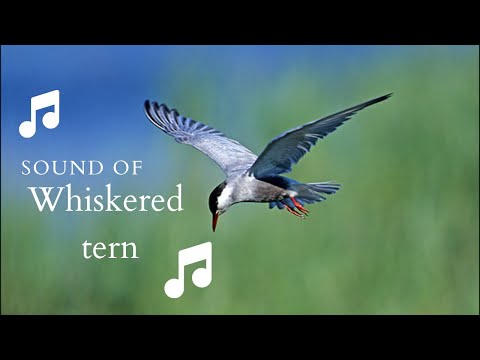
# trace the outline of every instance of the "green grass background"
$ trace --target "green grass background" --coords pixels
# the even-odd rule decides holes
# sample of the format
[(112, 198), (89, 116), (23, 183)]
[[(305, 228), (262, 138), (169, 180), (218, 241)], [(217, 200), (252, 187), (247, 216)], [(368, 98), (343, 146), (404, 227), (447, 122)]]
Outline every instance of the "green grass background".
[[(153, 159), (160, 150), (176, 159), (168, 168), (169, 177), (161, 177), (167, 169), (157, 169), (157, 179), (127, 179), (121, 184), (114, 179), (111, 185), (117, 193), (170, 195), (180, 181), (183, 186), (183, 212), (113, 213), (38, 213), (27, 190), (20, 196), (2, 186), (1, 221), (1, 308), (5, 314), (479, 314), (479, 58), (478, 47), (460, 54), (453, 48), (432, 47), (430, 51), (412, 49), (407, 57), (367, 62), (361, 71), (346, 71), (344, 78), (337, 85), (312, 80), (311, 75), (317, 69), (308, 61), (286, 70), (273, 88), (256, 82), (242, 98), (246, 109), (230, 122), (208, 113), (222, 89), (205, 82), (198, 88), (191, 86), (197, 70), (193, 64), (188, 74), (178, 73), (178, 87), (172, 95), (173, 102), (186, 104), (190, 116), (220, 128), (258, 153), (271, 138), (290, 128), (383, 94), (393, 92), (394, 96), (385, 102), (362, 111), (346, 124), (322, 141), (297, 165), (289, 176), (304, 182), (335, 180), (342, 184), (342, 190), (323, 203), (310, 206), (311, 216), (303, 222), (284, 211), (268, 210), (267, 204), (237, 204), (220, 218), (217, 232), (213, 234), (207, 203), (209, 192), (224, 179), (222, 172), (196, 149), (178, 145), (160, 131), (145, 141), (145, 158)], [(185, 293), (179, 300), (168, 299), (163, 290), (164, 283), (176, 274), (176, 257), (179, 250), (206, 241), (213, 241), (213, 281), (207, 289), (196, 288), (189, 279), (196, 266), (187, 267)], [(136, 242), (139, 260), (87, 260), (83, 258), (81, 244), (86, 238), (91, 242)], [(144, 168), (157, 168), (153, 160), (145, 160)], [(145, 191), (136, 180), (151, 184)], [(11, 176), (2, 169), (2, 181)], [(228, 81), (235, 83), (237, 74)]]

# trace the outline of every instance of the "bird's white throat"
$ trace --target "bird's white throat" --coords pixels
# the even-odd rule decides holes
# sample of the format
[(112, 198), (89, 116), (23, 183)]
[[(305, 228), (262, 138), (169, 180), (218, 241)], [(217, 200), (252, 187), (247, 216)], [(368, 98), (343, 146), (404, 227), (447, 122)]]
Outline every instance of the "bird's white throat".
[(233, 199), (232, 197), (234, 188), (231, 184), (227, 184), (220, 195), (217, 200), (217, 208), (220, 210), (224, 210), (231, 206), (233, 203)]

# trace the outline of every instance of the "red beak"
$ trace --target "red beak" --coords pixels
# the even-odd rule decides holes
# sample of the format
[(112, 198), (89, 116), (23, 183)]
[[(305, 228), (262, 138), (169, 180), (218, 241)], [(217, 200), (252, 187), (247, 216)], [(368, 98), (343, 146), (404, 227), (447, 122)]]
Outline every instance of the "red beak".
[(217, 212), (213, 215), (212, 226), (213, 232), (215, 232), (216, 227), (219, 215), (219, 213)]

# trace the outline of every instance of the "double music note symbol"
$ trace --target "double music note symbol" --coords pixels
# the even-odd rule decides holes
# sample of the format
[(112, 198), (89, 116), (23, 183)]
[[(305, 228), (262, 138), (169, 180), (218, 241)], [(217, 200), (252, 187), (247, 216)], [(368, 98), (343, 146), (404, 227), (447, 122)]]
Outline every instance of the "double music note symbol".
[(57, 127), (59, 123), (59, 106), (60, 92), (57, 90), (49, 92), (31, 98), (31, 120), (28, 120), (21, 123), (19, 127), (19, 132), (22, 137), (27, 138), (31, 138), (36, 132), (36, 111), (50, 106), (54, 106), (54, 112), (48, 112), (43, 116), (42, 121), (44, 126), (49, 129), (52, 129)]
[(197, 287), (204, 288), (210, 284), (212, 280), (212, 245), (211, 241), (185, 249), (180, 250), (178, 254), (178, 278), (173, 278), (167, 281), (164, 287), (164, 290), (167, 296), (171, 298), (178, 298), (184, 293), (184, 270), (185, 266), (204, 260), (206, 260), (206, 268), (199, 268), (194, 271), (192, 275), (192, 281)]

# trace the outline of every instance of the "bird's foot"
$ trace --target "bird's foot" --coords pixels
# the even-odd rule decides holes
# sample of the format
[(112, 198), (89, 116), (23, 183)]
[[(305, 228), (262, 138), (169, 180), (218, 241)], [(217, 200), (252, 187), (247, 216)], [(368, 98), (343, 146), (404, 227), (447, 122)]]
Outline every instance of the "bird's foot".
[(292, 196), (290, 196), (290, 198), (293, 202), (296, 208), (302, 212), (304, 214), (308, 216), (309, 211), (305, 208)]
[(305, 215), (298, 212), (294, 209), (290, 208), (288, 205), (284, 204), (286, 209), (288, 210), (286, 211), (288, 211), (294, 215), (303, 219), (305, 219)]

